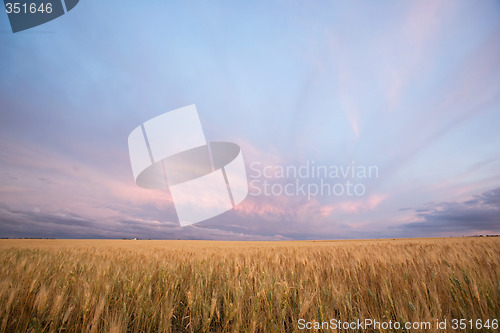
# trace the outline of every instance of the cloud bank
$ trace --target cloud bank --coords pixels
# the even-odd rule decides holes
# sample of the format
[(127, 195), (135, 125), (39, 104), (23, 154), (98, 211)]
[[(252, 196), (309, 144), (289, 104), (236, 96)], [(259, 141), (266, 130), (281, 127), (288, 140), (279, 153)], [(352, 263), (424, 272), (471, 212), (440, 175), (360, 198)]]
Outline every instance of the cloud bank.
[(418, 236), (419, 235), (438, 235), (447, 236), (454, 235), (458, 236), (482, 234), (500, 234), (500, 187), (477, 195), (474, 195), (472, 199), (460, 202), (453, 201), (447, 202), (431, 203), (425, 207), (415, 210), (415, 217), (417, 222), (406, 223), (400, 226), (403, 232)]

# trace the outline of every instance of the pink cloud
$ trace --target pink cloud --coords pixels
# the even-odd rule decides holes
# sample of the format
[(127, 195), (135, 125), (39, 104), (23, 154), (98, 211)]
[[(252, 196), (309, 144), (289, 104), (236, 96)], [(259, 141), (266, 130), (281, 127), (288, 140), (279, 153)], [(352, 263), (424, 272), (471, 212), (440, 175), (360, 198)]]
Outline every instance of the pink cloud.
[(154, 190), (149, 190), (138, 187), (134, 182), (132, 172), (128, 173), (128, 156), (120, 160), (126, 161), (122, 171), (109, 175), (109, 168), (100, 169), (98, 164), (94, 166), (86, 165), (74, 160), (70, 157), (42, 147), (37, 145), (24, 143), (16, 144), (0, 142), (1, 157), (8, 161), (4, 166), (3, 171), (10, 176), (4, 177), (0, 192), (4, 203), (13, 208), (24, 209), (31, 207), (46, 213), (71, 213), (94, 218), (108, 219), (113, 218), (130, 218), (126, 212), (139, 211), (143, 206), (153, 207), (157, 210), (168, 211), (172, 209), (172, 202), (168, 191)]
[[(382, 202), (386, 200), (387, 195), (375, 194), (368, 197), (357, 200), (347, 200), (330, 203), (320, 203), (317, 198), (312, 198), (308, 201), (307, 198), (279, 196), (273, 197), (254, 197), (250, 196), (234, 209), (239, 213), (246, 216), (259, 218), (269, 220), (276, 220), (283, 219), (301, 222), (316, 220), (320, 221), (334, 218), (338, 214), (357, 214), (377, 209)], [(336, 200), (342, 200), (341, 198)]]

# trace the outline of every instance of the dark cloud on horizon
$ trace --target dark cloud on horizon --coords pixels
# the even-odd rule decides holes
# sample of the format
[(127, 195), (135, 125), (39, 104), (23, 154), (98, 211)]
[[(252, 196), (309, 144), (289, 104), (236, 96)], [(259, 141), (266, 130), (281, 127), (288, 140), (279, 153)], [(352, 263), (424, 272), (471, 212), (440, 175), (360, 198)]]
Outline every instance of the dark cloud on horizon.
[(190, 226), (182, 228), (175, 222), (148, 220), (109, 220), (105, 221), (89, 219), (76, 214), (58, 214), (42, 212), (36, 209), (31, 211), (27, 210), (11, 209), (6, 205), (0, 203), (0, 238), (68, 238), (75, 239), (94, 238), (98, 239), (113, 238), (170, 239), (178, 239), (193, 240), (197, 239), (210, 240), (285, 240), (290, 239), (278, 234), (272, 235), (261, 235), (243, 232), (240, 228), (235, 229), (213, 226), (204, 227), (200, 226)]
[[(95, 219), (74, 213), (58, 213), (41, 211), (37, 208), (32, 210), (13, 209), (5, 204), (0, 203), (0, 237), (19, 238), (125, 238), (158, 239), (256, 240), (273, 240), (351, 238), (431, 237), (436, 236), (460, 236), (482, 234), (500, 234), (500, 187), (474, 196), (470, 200), (446, 202), (430, 203), (425, 207), (413, 209), (418, 222), (407, 223), (374, 233), (368, 231), (361, 235), (359, 231), (345, 234), (346, 230), (335, 237), (313, 232), (298, 234), (286, 227), (297, 226), (292, 221), (275, 223), (266, 230), (255, 227), (255, 222), (248, 219), (237, 219), (238, 212), (230, 211), (217, 218), (210, 219), (199, 224), (181, 228), (176, 222), (158, 221), (151, 218), (119, 218)], [(269, 224), (269, 220), (261, 222)]]
[(500, 233), (500, 187), (492, 190), (484, 192), (478, 195), (474, 195), (472, 199), (461, 202), (454, 201), (450, 202), (431, 203), (426, 207), (415, 209), (415, 217), (422, 221), (408, 223), (401, 225), (395, 228), (401, 229), (405, 235), (411, 234), (413, 236), (435, 236), (489, 234), (496, 234)]

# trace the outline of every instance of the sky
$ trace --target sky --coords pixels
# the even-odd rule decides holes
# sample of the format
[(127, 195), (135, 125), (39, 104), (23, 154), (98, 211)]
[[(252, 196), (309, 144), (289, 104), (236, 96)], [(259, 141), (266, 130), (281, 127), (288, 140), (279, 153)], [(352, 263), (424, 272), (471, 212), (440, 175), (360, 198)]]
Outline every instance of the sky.
[[(412, 237), (435, 237), (500, 234), (500, 4), (497, 0), (471, 1), (250, 1), (110, 1), (82, 0), (70, 12), (50, 22), (22, 32), (12, 33), (6, 12), (0, 11), (0, 237), (203, 239), (230, 240), (349, 239)], [(196, 224), (180, 228), (170, 191), (144, 189), (135, 184), (130, 163), (127, 139), (133, 129), (153, 117), (195, 103), (207, 140), (233, 142), (240, 146), (248, 178), (249, 193), (246, 199), (230, 211)], [(324, 167), (330, 172), (318, 178), (311, 174), (311, 166)], [(301, 176), (290, 172), (302, 168)], [(377, 173), (363, 174), (369, 168)], [(323, 193), (314, 192), (323, 185)]]

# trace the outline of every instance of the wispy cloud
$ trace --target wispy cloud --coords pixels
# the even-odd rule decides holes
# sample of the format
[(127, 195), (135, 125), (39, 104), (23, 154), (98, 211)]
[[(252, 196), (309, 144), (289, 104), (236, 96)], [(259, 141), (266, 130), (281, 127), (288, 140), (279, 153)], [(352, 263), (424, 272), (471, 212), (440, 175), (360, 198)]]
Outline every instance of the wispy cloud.
[[(403, 219), (406, 224), (399, 229), (407, 234), (436, 235), (451, 231), (455, 218), (460, 229), (492, 228), (491, 214), (496, 210), (483, 197), (473, 204), (462, 199), (500, 185), (499, 160), (500, 50), (500, 9), (494, 1), (473, 2), (459, 0), (376, 3), (363, 1), (322, 3), (296, 2), (258, 3), (250, 7), (236, 3), (225, 6), (209, 3), (196, 8), (188, 3), (153, 2), (139, 8), (126, 2), (118, 9), (98, 12), (85, 5), (66, 18), (49, 23), (55, 34), (2, 34), (0, 92), (0, 200), (2, 204), (0, 232), (69, 236), (121, 237), (121, 231), (137, 237), (202, 237), (246, 239), (320, 238), (390, 236)], [(359, 197), (250, 196), (234, 210), (186, 229), (178, 229), (175, 209), (168, 191), (145, 190), (135, 185), (128, 161), (127, 136), (140, 123), (164, 112), (193, 103), (197, 104), (208, 140), (238, 142), (250, 176), (253, 172), (249, 167), (255, 160), (263, 165), (298, 165), (307, 161), (328, 164), (364, 163), (379, 166), (380, 177), (366, 180), (366, 195)], [(417, 207), (428, 201), (438, 202), (419, 211), (398, 211), (402, 207)], [(103, 3), (101, 8), (110, 9), (114, 5)], [(310, 185), (317, 180), (302, 180)], [(280, 179), (271, 180), (281, 186)]]

